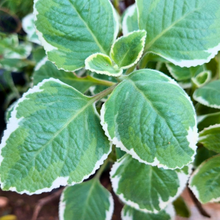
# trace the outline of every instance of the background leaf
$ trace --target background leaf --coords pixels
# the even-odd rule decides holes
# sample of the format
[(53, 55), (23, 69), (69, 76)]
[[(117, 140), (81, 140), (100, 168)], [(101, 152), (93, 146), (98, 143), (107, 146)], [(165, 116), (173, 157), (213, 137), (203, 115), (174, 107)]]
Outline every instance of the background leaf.
[(220, 107), (220, 89), (219, 91), (220, 85), (220, 80), (216, 80), (211, 82), (196, 90), (195, 91), (193, 95), (193, 98), (200, 103), (206, 106), (219, 109)]
[(220, 174), (219, 176), (220, 170), (220, 155), (217, 155), (204, 162), (197, 168), (193, 174), (190, 179), (189, 185), (191, 189), (196, 196), (198, 200), (202, 203), (215, 202), (219, 202), (220, 200)]

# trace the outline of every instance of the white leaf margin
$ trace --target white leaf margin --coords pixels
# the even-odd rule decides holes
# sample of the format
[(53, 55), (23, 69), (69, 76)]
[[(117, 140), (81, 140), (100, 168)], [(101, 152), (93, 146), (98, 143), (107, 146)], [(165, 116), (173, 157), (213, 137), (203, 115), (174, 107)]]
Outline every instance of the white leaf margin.
[[(110, 205), (108, 210), (106, 210), (105, 220), (111, 220), (113, 215), (114, 207), (114, 201), (112, 196), (110, 192), (105, 188), (101, 185), (108, 193), (109, 195), (108, 200), (109, 198), (109, 203)], [(64, 215), (66, 206), (66, 202), (64, 200), (64, 194), (66, 189), (64, 189), (61, 195), (59, 205), (59, 220), (66, 220), (68, 219), (64, 219)]]
[(200, 103), (200, 104), (204, 104), (203, 105), (217, 109), (220, 109), (220, 105), (214, 104), (210, 104), (209, 101), (208, 101), (201, 96), (197, 96), (196, 93), (196, 89), (195, 92), (193, 94), (193, 99)]
[[(115, 135), (112, 139), (108, 131), (108, 125), (104, 118), (106, 110), (106, 106), (105, 108), (106, 103), (103, 104), (101, 109), (100, 112), (101, 124), (106, 136), (107, 136), (110, 142), (111, 142), (117, 147), (129, 154), (135, 159), (142, 163), (153, 166), (157, 166), (158, 168), (171, 169), (171, 170), (183, 168), (185, 165), (189, 165), (194, 160), (196, 153), (198, 138), (197, 119), (195, 110), (192, 102), (190, 98), (179, 84), (171, 78), (156, 70), (153, 70), (157, 72), (161, 75), (161, 76), (167, 78), (169, 81), (169, 83), (173, 84), (180, 88), (184, 93), (185, 98), (187, 98), (189, 102), (190, 103), (194, 113), (194, 122), (195, 122), (193, 127), (189, 127), (187, 131), (187, 136), (186, 136), (188, 143), (189, 141), (189, 146), (194, 152), (194, 153), (191, 157), (191, 162), (190, 160), (188, 164), (186, 164), (181, 167), (176, 167), (172, 168), (168, 167), (164, 164), (160, 163), (160, 161), (155, 157), (153, 162), (151, 163), (141, 159), (132, 147), (129, 151), (124, 145), (122, 142), (119, 134), (118, 131), (115, 131)], [(110, 99), (110, 98), (112, 94), (111, 93), (107, 100)], [(121, 84), (120, 82), (118, 85)]]
[[(189, 187), (198, 200), (203, 204), (205, 204), (205, 202), (203, 202), (200, 198), (200, 194), (195, 185), (192, 185), (192, 182), (195, 175), (197, 175), (197, 174), (203, 166), (204, 165), (210, 160), (213, 158), (218, 157), (219, 157), (219, 155), (215, 155), (217, 156), (214, 156), (205, 161), (199, 165), (199, 166), (192, 174), (189, 180)], [(220, 202), (220, 196), (216, 198), (214, 198), (208, 202), (212, 203), (219, 202)]]
[(134, 15), (136, 8), (136, 3), (134, 3), (134, 4), (128, 7), (125, 12), (122, 22), (122, 29), (123, 35), (127, 35), (127, 34), (131, 32), (128, 31), (127, 22), (128, 17), (132, 17)]
[[(120, 176), (112, 177), (116, 173), (118, 169), (123, 163), (126, 158), (125, 155), (116, 161), (113, 165), (110, 172), (110, 178), (112, 185), (113, 190), (115, 193), (120, 199), (122, 201), (129, 206), (133, 208), (141, 211), (147, 213), (158, 213), (159, 211), (155, 209), (152, 211), (153, 210), (144, 209), (140, 208), (139, 204), (136, 203), (130, 200), (126, 199), (122, 193), (120, 194), (117, 193), (118, 188), (120, 179)], [(159, 197), (159, 206), (162, 211), (165, 208), (179, 196), (183, 191), (189, 179), (190, 175), (192, 171), (192, 167), (191, 163), (188, 167), (188, 174), (185, 174), (184, 171), (179, 170), (181, 171), (176, 172), (179, 182), (179, 186), (177, 190), (176, 195), (173, 197), (170, 196), (167, 201), (163, 202), (162, 198)]]
[(130, 32), (126, 35), (122, 36), (118, 38), (117, 39), (112, 46), (110, 51), (110, 55), (113, 61), (114, 59), (112, 57), (114, 45), (120, 40), (123, 38), (128, 37), (134, 33), (145, 33), (145, 36), (141, 38), (141, 40), (142, 50), (139, 52), (137, 57), (135, 61), (132, 63), (126, 66), (122, 66), (121, 68), (123, 69), (127, 69), (135, 65), (136, 64), (137, 64), (141, 57), (144, 51), (144, 48), (147, 35), (147, 31), (143, 30), (138, 30), (136, 31)]
[[(6, 130), (4, 132), (0, 146), (0, 167), (4, 158), (3, 158), (2, 154), (2, 150), (6, 145), (6, 143), (8, 139), (13, 132), (19, 128), (19, 127), (20, 122), (25, 118), (18, 118), (16, 117), (17, 113), (17, 107), (18, 109), (20, 103), (27, 99), (28, 99), (27, 96), (34, 93), (38, 93), (43, 91), (44, 90), (40, 88), (46, 83), (49, 82), (57, 82), (78, 92), (77, 90), (69, 85), (64, 83), (58, 79), (50, 78), (49, 79), (45, 79), (32, 88), (30, 89), (25, 93), (23, 95), (18, 101), (15, 105), (10, 118), (8, 122)], [(34, 192), (31, 192), (27, 190), (21, 191), (20, 192), (15, 188), (17, 187), (10, 187), (9, 190), (10, 191), (16, 192), (20, 194), (24, 194), (25, 193), (29, 195), (38, 194), (40, 194), (44, 192), (49, 192), (52, 190), (61, 186), (72, 185), (83, 182), (86, 179), (95, 173), (97, 169), (101, 168), (100, 167), (104, 162), (107, 158), (112, 149), (112, 145), (111, 141), (110, 144), (109, 151), (100, 158), (96, 163), (94, 167), (94, 168), (90, 174), (84, 176), (81, 181), (77, 182), (68, 183), (69, 176), (64, 177), (58, 176), (53, 182), (50, 188), (43, 188), (38, 190)], [(96, 109), (95, 104), (93, 102), (93, 106), (95, 114), (99, 117), (100, 117)], [(4, 187), (4, 183), (2, 181), (0, 175), (0, 183), (2, 188)]]
[(203, 64), (207, 63), (218, 54), (218, 52), (220, 49), (220, 43), (216, 46), (203, 51), (204, 52), (206, 52), (208, 56), (206, 59), (195, 59), (183, 60), (185, 59), (177, 60), (173, 59), (169, 57), (167, 57), (163, 55), (162, 54), (151, 50), (147, 51), (147, 53), (151, 52), (171, 62), (172, 63), (181, 67), (195, 67), (199, 65), (203, 65)]
[[(170, 214), (170, 220), (175, 220), (176, 215), (175, 210), (172, 204), (169, 204), (164, 210), (169, 216)], [(133, 216), (128, 214), (127, 216), (124, 211), (125, 211), (124, 208), (123, 208), (121, 212), (121, 216), (122, 220), (133, 220)]]
[[(208, 83), (211, 79), (211, 75), (212, 75), (211, 71), (207, 70), (205, 71), (203, 71), (196, 76), (197, 77), (192, 77), (192, 81), (196, 86), (197, 87), (201, 87)], [(207, 78), (203, 84), (202, 82), (202, 84), (198, 82), (197, 78), (206, 74), (207, 74)]]
[(197, 142), (199, 142), (207, 138), (207, 136), (211, 136), (210, 135), (206, 135), (202, 136), (200, 135), (203, 135), (204, 132), (209, 131), (216, 128), (220, 128), (220, 124), (217, 124), (213, 125), (208, 126), (210, 127), (205, 128), (201, 131), (199, 133), (199, 141)]
[(31, 14), (26, 15), (22, 20), (22, 27), (27, 34), (28, 34), (28, 38), (31, 42), (41, 45), (40, 41), (39, 40), (39, 39), (31, 37), (35, 34), (36, 34), (36, 29), (35, 25), (32, 24), (32, 20), (34, 20), (34, 16), (32, 12)]
[[(58, 48), (50, 44), (44, 39), (43, 34), (43, 33), (38, 30), (36, 26), (36, 33), (42, 46), (43, 46), (47, 56), (47, 53), (54, 50), (58, 50)], [(112, 1), (108, 1), (112, 9), (114, 19), (115, 27), (114, 34), (114, 38), (115, 40), (119, 32), (120, 28), (119, 16), (118, 15), (116, 11), (111, 2)], [(33, 12), (34, 18), (35, 23), (37, 20), (37, 15), (40, 13), (37, 10), (36, 5), (39, 0), (34, 0)], [(59, 70), (63, 70), (67, 72), (71, 72), (69, 70), (62, 68), (58, 67), (55, 62), (51, 61)], [(80, 67), (80, 68), (73, 70), (76, 71), (81, 69), (84, 67)]]
[[(93, 72), (96, 72), (98, 74), (103, 74), (105, 75), (119, 77), (121, 74), (122, 76), (123, 70), (124, 69), (120, 68), (118, 69), (118, 73), (116, 69), (116, 73), (111, 73), (107, 71), (104, 70), (102, 71), (91, 68), (89, 63), (95, 58), (99, 55), (100, 55), (108, 59), (109, 59), (109, 62), (110, 60), (112, 65), (112, 63), (111, 58), (108, 56), (104, 54), (100, 53), (96, 53), (91, 55), (87, 58), (86, 57), (85, 64), (85, 69), (89, 70)], [(112, 66), (113, 68), (115, 67), (113, 66)]]

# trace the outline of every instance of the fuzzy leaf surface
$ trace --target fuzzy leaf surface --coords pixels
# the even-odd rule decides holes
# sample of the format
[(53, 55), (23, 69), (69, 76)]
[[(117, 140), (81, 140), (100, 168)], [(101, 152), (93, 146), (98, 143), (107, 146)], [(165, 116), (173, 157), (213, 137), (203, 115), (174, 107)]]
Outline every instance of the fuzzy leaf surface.
[(140, 210), (144, 212), (157, 213), (166, 207), (170, 203), (175, 200), (176, 197), (180, 195), (184, 188), (187, 182), (190, 172), (186, 166), (181, 170), (167, 170), (153, 166), (147, 165), (139, 162), (131, 157), (131, 156), (127, 154), (119, 159), (113, 166), (110, 174), (111, 176), (111, 180), (114, 191), (124, 203), (136, 209)]
[(112, 215), (114, 206), (113, 199), (111, 195), (108, 190), (103, 187), (97, 179), (93, 179), (83, 183), (68, 187), (63, 191), (60, 202), (59, 209), (60, 220), (80, 219), (81, 220), (111, 220)]
[(118, 38), (111, 48), (111, 57), (118, 66), (124, 69), (126, 69), (132, 66), (137, 63), (139, 59), (140, 59), (144, 49), (145, 41), (147, 33), (143, 30), (138, 30), (140, 31), (136, 31), (132, 32), (125, 36)]
[(25, 93), (15, 106), (10, 118), (0, 146), (1, 164), (0, 170), (1, 176), (1, 189), (15, 191), (19, 193), (36, 194), (49, 191), (62, 185), (72, 184), (81, 182), (96, 171), (106, 158), (110, 150), (110, 145), (101, 128), (99, 117), (93, 105), (93, 99), (82, 94), (72, 87), (57, 80), (51, 78), (45, 80)]
[(220, 109), (220, 80), (216, 80), (211, 82), (196, 90), (195, 91), (193, 95), (193, 98), (200, 103), (206, 106), (215, 108)]
[(197, 132), (194, 109), (190, 100), (186, 93), (170, 78), (158, 71), (147, 69), (134, 72), (123, 80), (114, 90), (106, 102), (102, 107), (101, 114), (101, 122), (107, 136), (115, 145), (125, 151), (140, 162), (166, 168), (180, 168), (192, 161), (195, 153), (197, 138)]
[(38, 31), (38, 35), (47, 53), (49, 60), (55, 62), (58, 67), (66, 70), (73, 71), (84, 67), (84, 62), (86, 58), (95, 53), (100, 52), (108, 55), (110, 51), (111, 46), (116, 38), (118, 31), (118, 20), (115, 12), (109, 0), (48, 0), (45, 5), (45, 0), (35, 0), (34, 13), (36, 16), (36, 27)]
[(218, 155), (217, 155), (204, 162), (197, 168), (193, 174), (190, 179), (189, 185), (191, 189), (196, 196), (198, 200), (202, 203), (215, 202), (219, 202), (220, 200), (220, 156)]
[(137, 210), (133, 208), (126, 205), (125, 205), (122, 210), (121, 217), (122, 215), (122, 220), (145, 220), (143, 219), (150, 220), (174, 220), (175, 218), (175, 213), (174, 209), (172, 205), (168, 205), (168, 207), (164, 210), (163, 210), (156, 214), (150, 213), (145, 213)]
[(139, 26), (140, 29), (144, 29), (148, 32), (146, 43), (145, 51), (149, 51), (157, 54), (165, 58), (171, 62), (182, 67), (188, 67), (200, 65), (209, 62), (217, 53), (220, 48), (220, 44), (219, 40), (220, 36), (220, 30), (219, 26), (220, 20), (220, 4), (219, 0), (213, 0), (209, 1), (203, 0), (194, 0), (190, 1), (186, 0), (180, 1), (170, 0), (169, 3), (165, 0), (147, 0), (149, 1), (141, 0), (136, 0), (138, 12)]

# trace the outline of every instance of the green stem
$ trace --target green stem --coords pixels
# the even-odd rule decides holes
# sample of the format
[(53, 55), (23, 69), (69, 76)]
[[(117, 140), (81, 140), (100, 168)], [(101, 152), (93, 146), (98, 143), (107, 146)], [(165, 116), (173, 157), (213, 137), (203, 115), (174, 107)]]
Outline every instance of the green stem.
[(26, 59), (24, 59), (24, 62), (28, 64), (26, 65), (29, 65), (33, 67), (35, 67), (36, 63), (30, 60)]
[(91, 76), (88, 76), (88, 81), (93, 82), (98, 85), (102, 85), (110, 87), (108, 86), (114, 86), (116, 83), (110, 81), (98, 79)]
[(113, 0), (113, 4), (118, 13), (120, 14), (119, 0)]
[(5, 77), (7, 82), (10, 87), (10, 88), (12, 91), (16, 96), (16, 98), (20, 99), (18, 98), (20, 98), (20, 94), (14, 83), (12, 76), (10, 72), (6, 72), (5, 74), (7, 74), (5, 76), (7, 77)]
[(100, 168), (96, 174), (94, 178), (99, 179), (100, 179), (101, 176), (103, 172), (107, 166), (109, 161), (109, 159), (107, 158), (104, 163)]
[(137, 66), (137, 64), (136, 64), (125, 71), (127, 72), (125, 74), (127, 75), (134, 71), (134, 70)]
[(148, 64), (149, 60), (150, 53), (146, 53), (148, 54), (145, 54), (142, 58), (140, 62), (139, 69), (141, 69), (146, 68), (147, 64)]
[(97, 94), (92, 97), (92, 102), (98, 101), (99, 100), (103, 98), (109, 94), (113, 91), (117, 84), (114, 85), (101, 92)]
[(6, 92), (4, 87), (0, 82), (0, 86), (1, 92), (2, 90), (5, 95), (6, 95)]

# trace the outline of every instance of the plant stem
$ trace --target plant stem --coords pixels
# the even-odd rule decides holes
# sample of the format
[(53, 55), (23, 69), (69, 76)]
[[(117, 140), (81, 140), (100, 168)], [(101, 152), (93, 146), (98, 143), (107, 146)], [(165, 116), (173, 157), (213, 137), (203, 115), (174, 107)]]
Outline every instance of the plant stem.
[(146, 53), (146, 55), (145, 53), (140, 62), (139, 69), (147, 68), (146, 67), (149, 61), (149, 57), (150, 53)]
[(12, 91), (16, 96), (16, 98), (20, 99), (18, 98), (20, 98), (20, 94), (15, 85), (13, 80), (12, 75), (10, 72), (6, 72), (5, 74), (5, 78), (7, 82), (10, 87), (10, 88)]
[(120, 14), (119, 0), (113, 0), (113, 4), (118, 13)]
[(109, 161), (109, 159), (107, 158), (96, 174), (94, 178), (99, 179), (100, 179), (101, 176), (103, 172), (107, 166)]
[(137, 64), (133, 66), (128, 69), (127, 70), (125, 74), (127, 75), (134, 71), (134, 70), (137, 66)]
[(108, 86), (114, 86), (116, 83), (110, 81), (98, 79), (91, 76), (88, 76), (88, 81), (93, 82), (98, 85), (102, 85), (110, 87)]
[(113, 91), (117, 84), (114, 85), (99, 93), (93, 96), (92, 99), (93, 102), (97, 101), (103, 98), (109, 94)]
[(201, 215), (202, 215), (208, 218), (212, 218), (211, 217), (202, 206), (201, 204), (194, 195), (192, 191), (191, 191), (189, 187), (187, 187), (189, 193), (191, 198), (192, 199), (194, 203)]

